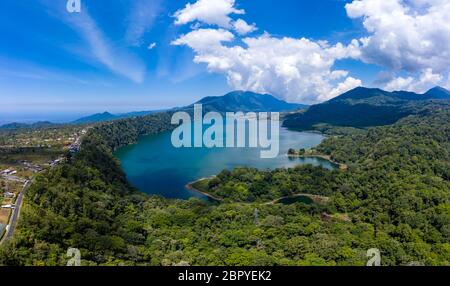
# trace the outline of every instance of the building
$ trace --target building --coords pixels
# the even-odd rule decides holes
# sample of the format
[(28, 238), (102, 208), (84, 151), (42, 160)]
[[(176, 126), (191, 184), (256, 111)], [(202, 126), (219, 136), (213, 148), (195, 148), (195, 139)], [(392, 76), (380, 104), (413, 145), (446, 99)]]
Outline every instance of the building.
[(3, 170), (0, 174), (5, 175), (12, 175), (17, 174), (17, 171), (10, 169), (5, 169), (7, 170)]
[(13, 209), (16, 207), (14, 205), (8, 204), (6, 205), (2, 205), (1, 208), (8, 209)]
[(3, 194), (5, 198), (14, 198), (15, 194), (10, 192), (6, 192)]

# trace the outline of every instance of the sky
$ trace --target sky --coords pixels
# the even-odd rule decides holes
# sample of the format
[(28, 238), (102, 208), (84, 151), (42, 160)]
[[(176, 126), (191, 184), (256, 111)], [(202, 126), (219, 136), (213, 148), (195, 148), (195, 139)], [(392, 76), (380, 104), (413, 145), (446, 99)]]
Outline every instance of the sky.
[(358, 86), (377, 87), (389, 90), (406, 90), (422, 92), (437, 85), (450, 88), (450, 0), (323, 0), (319, 1), (277, 0), (79, 0), (81, 11), (70, 13), (66, 5), (76, 9), (77, 0), (2, 0), (0, 6), (0, 122), (49, 120), (56, 121), (69, 121), (84, 115), (106, 111), (114, 113), (161, 109), (190, 104), (206, 96), (219, 96), (233, 90), (247, 90), (270, 94), (290, 102), (313, 104), (325, 101)]

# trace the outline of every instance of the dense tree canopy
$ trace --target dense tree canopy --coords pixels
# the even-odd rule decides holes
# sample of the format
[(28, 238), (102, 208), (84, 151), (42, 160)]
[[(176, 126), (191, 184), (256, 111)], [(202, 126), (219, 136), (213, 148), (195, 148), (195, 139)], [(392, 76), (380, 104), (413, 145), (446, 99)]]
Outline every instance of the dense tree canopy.
[[(0, 248), (0, 264), (13, 265), (64, 265), (67, 260), (65, 253), (70, 246), (81, 249), (83, 265), (310, 265), (366, 265), (366, 251), (371, 248), (380, 248), (383, 265), (404, 265), (415, 262), (430, 265), (450, 265), (450, 125), (450, 110), (444, 109), (432, 113), (405, 118), (397, 124), (328, 138), (315, 149), (349, 165), (348, 171), (331, 171), (311, 166), (265, 171), (250, 169), (238, 169), (223, 172), (203, 186), (204, 190), (225, 199), (221, 202), (211, 203), (194, 199), (187, 201), (172, 200), (147, 196), (136, 191), (128, 184), (119, 164), (112, 154), (112, 150), (135, 141), (137, 136), (163, 130), (169, 125), (154, 118), (136, 125), (141, 120), (135, 119), (106, 124), (93, 130), (84, 140), (80, 153), (66, 162), (38, 176), (28, 192), (18, 231), (14, 239)], [(306, 204), (301, 202), (290, 204), (267, 204), (271, 199), (297, 193), (306, 193), (327, 196), (330, 200), (325, 204)]]

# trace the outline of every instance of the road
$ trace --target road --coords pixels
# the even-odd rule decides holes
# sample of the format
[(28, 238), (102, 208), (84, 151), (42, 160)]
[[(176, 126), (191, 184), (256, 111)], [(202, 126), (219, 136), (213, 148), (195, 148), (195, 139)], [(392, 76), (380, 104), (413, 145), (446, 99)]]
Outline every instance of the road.
[[(15, 203), (15, 207), (11, 216), (10, 219), (8, 226), (6, 228), (6, 233), (3, 237), (0, 242), (0, 245), (12, 237), (13, 237), (15, 229), (16, 229), (17, 223), (22, 205), (23, 198), (29, 186), (32, 182), (32, 178), (31, 180), (26, 180), (23, 186), (22, 190), (19, 194)], [(14, 176), (10, 176), (6, 179), (8, 179), (16, 181), (20, 181), (23, 180), (19, 178)], [(82, 139), (82, 135), (76, 139), (76, 144), (81, 144)]]
[(6, 233), (0, 243), (1, 244), (6, 241), (12, 237), (16, 228), (18, 219), (22, 205), (23, 198), (26, 191), (28, 187), (31, 183), (31, 181), (26, 181), (21, 192), (19, 194), (15, 203), (15, 207), (11, 216), (9, 223), (8, 227), (7, 225)]

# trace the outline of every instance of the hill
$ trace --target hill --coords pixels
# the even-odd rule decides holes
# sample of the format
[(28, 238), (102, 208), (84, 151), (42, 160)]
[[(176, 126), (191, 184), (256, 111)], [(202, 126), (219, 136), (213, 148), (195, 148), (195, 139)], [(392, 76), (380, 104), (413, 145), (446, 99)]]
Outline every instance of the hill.
[(83, 124), (101, 122), (108, 121), (116, 119), (120, 119), (118, 115), (114, 115), (108, 112), (103, 112), (105, 113), (99, 113), (84, 117), (78, 119), (70, 123), (75, 124)]
[(24, 123), (19, 123), (15, 122), (7, 124), (0, 126), (0, 130), (8, 130), (27, 129), (47, 128), (50, 128), (58, 126), (60, 125), (58, 124), (46, 121), (42, 121), (34, 123), (30, 124)]
[[(235, 91), (222, 96), (212, 97), (206, 97), (195, 103), (196, 104), (203, 104), (203, 111), (232, 112), (274, 112), (293, 111), (307, 108), (307, 105), (287, 103), (268, 94), (260, 94), (251, 92)], [(122, 119), (146, 116), (167, 111), (192, 110), (194, 104), (188, 106), (180, 108), (175, 108), (168, 110), (140, 111), (118, 114), (113, 114), (109, 112), (98, 113), (77, 119), (69, 123), (74, 125), (98, 123)], [(30, 129), (54, 127), (59, 125), (46, 121), (44, 122), (37, 122), (32, 124), (20, 123), (11, 123), (0, 126), (0, 130), (13, 130), (30, 128)]]
[(412, 92), (400, 91), (390, 92), (379, 89), (358, 87), (335, 98), (327, 102), (312, 106), (306, 111), (288, 115), (284, 122), (284, 126), (291, 128), (304, 130), (309, 129), (313, 129), (319, 125), (324, 125), (341, 126), (362, 128), (366, 127), (387, 125), (395, 123), (400, 119), (410, 115), (425, 112), (431, 108), (437, 108), (450, 100), (450, 93), (443, 88), (439, 87), (434, 88), (423, 94), (417, 94)]
[(83, 117), (72, 122), (70, 123), (73, 124), (86, 124), (103, 122), (121, 119), (124, 119), (136, 117), (145, 116), (160, 112), (163, 112), (163, 110), (159, 111), (141, 111), (133, 112), (118, 114), (112, 114), (108, 112), (99, 113), (84, 117)]
[[(277, 112), (299, 110), (307, 107), (307, 106), (299, 104), (288, 103), (282, 100), (280, 100), (269, 94), (260, 94), (252, 92), (242, 91), (233, 91), (223, 96), (213, 97), (206, 97), (197, 102), (196, 104), (203, 104), (203, 110), (223, 112), (236, 112), (240, 111), (245, 112)], [(187, 107), (192, 108), (192, 105)]]

